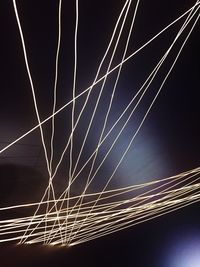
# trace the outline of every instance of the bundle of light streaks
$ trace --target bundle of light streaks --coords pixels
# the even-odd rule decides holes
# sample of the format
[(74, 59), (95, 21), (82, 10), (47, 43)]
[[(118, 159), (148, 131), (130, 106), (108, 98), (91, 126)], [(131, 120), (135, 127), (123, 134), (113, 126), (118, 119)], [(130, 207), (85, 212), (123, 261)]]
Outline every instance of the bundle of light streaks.
[[(200, 167), (163, 179), (155, 179), (145, 183), (135, 184), (120, 188), (110, 188), (114, 177), (128, 153), (153, 107), (159, 95), (176, 64), (181, 53), (199, 19), (200, 2), (196, 1), (192, 7), (182, 14), (130, 55), (126, 55), (129, 48), (130, 51), (130, 41), (134, 36), (135, 22), (140, 5), (140, 1), (126, 0), (118, 16), (107, 47), (98, 66), (93, 82), (88, 88), (77, 94), (77, 81), (78, 53), (77, 46), (79, 30), (79, 1), (75, 0), (75, 4), (74, 55), (74, 61), (72, 93), (73, 98), (56, 111), (58, 75), (62, 30), (62, 1), (58, 0), (58, 34), (55, 64), (55, 73), (53, 91), (54, 97), (53, 101), (52, 114), (43, 121), (41, 121), (34, 84), (28, 59), (25, 39), (17, 7), (17, 2), (13, 0), (13, 5), (22, 45), (23, 55), (32, 93), (36, 116), (38, 121), (37, 125), (2, 149), (0, 153), (2, 153), (39, 128), (49, 179), (48, 184), (40, 201), (36, 203), (30, 203), (0, 208), (0, 213), (15, 214), (28, 214), (30, 215), (0, 220), (0, 242), (15, 241), (20, 244), (24, 243), (31, 244), (39, 243), (57, 245), (66, 245), (70, 246), (80, 244), (143, 222), (199, 201), (200, 195)], [(129, 61), (133, 60), (135, 55), (140, 53), (149, 45), (177, 23), (180, 25), (173, 39), (152, 70), (117, 118), (110, 123), (113, 104), (116, 100), (116, 92), (119, 86), (120, 75), (123, 71), (123, 66)], [(105, 177), (96, 191), (91, 186), (94, 181), (98, 181), (102, 174), (102, 170), (119, 142), (120, 138), (132, 120), (135, 114), (150, 92), (151, 98), (136, 128), (132, 129), (132, 136), (112, 166), (112, 171), (108, 173), (103, 172)], [(57, 162), (55, 162), (55, 148), (56, 115), (69, 108), (71, 120), (69, 132), (62, 152)], [(66, 186), (62, 189), (62, 193), (56, 193), (55, 180), (59, 179), (58, 172), (66, 160), (68, 160), (67, 168)], [(87, 151), (87, 145), (90, 141), (91, 131), (98, 123), (97, 115), (100, 110), (103, 123), (89, 155)], [(42, 126), (51, 119), (51, 126), (50, 147), (47, 146), (48, 141)], [(77, 194), (72, 193), (77, 185), (77, 181), (81, 181), (81, 192)], [(77, 134), (81, 136), (82, 142), (78, 150), (75, 142)], [(88, 129), (80, 133), (79, 125), (84, 122)], [(151, 85), (158, 76), (160, 85), (156, 87)], [(101, 102), (106, 93), (107, 101), (102, 109)], [(107, 83), (112, 84), (112, 90), (107, 93)], [(87, 107), (92, 107), (92, 113), (88, 114)], [(120, 59), (118, 54), (119, 48), (122, 49)], [(113, 67), (116, 57), (119, 63)], [(76, 108), (78, 104), (79, 108), (78, 116)], [(164, 65), (166, 71), (161, 71)], [(102, 76), (103, 69), (105, 72)]]
[[(200, 168), (161, 180), (156, 180), (152, 182), (104, 192), (101, 199), (91, 213), (90, 211), (91, 207), (94, 203), (101, 192), (94, 194), (89, 194), (85, 196), (85, 202), (80, 206), (68, 208), (67, 232), (66, 229), (66, 208), (60, 209), (58, 218), (56, 211), (50, 210), (48, 215), (44, 213), (36, 215), (33, 221), (32, 216), (5, 220), (0, 222), (0, 228), (1, 242), (14, 240), (19, 241), (22, 237), (26, 239), (26, 243), (41, 243), (66, 244), (66, 241), (61, 239), (60, 230), (66, 239), (70, 239), (69, 245), (73, 245), (90, 240), (121, 229), (134, 225), (161, 215), (165, 213), (192, 203), (198, 201), (200, 196), (199, 190), (200, 180)], [(12, 209), (27, 209), (28, 207), (37, 206), (39, 203), (32, 203), (25, 205), (2, 208), (1, 212)], [(57, 204), (59, 206), (61, 201), (69, 201), (69, 199), (60, 199)], [(26, 236), (24, 236), (24, 230), (29, 226)], [(71, 201), (76, 201), (79, 197), (72, 197)], [(43, 202), (42, 206), (46, 206), (47, 202)], [(48, 226), (44, 226), (46, 221), (48, 221)], [(79, 231), (77, 231), (82, 223), (83, 225)], [(60, 225), (56, 222), (60, 220)], [(73, 222), (76, 217), (76, 223)], [(71, 231), (73, 228), (73, 234)], [(78, 209), (79, 212), (77, 216)]]

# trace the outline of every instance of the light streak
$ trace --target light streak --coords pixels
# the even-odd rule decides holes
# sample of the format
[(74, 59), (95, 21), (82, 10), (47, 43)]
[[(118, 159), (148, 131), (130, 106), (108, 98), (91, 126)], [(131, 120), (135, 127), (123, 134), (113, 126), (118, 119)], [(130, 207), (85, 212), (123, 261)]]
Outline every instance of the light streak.
[[(75, 112), (75, 107), (76, 101), (75, 103), (76, 92), (76, 88), (77, 70), (77, 38), (78, 32), (79, 14), (79, 4), (78, 0), (76, 0), (76, 21), (75, 25), (74, 44), (74, 68), (73, 87), (72, 93), (73, 97), (72, 107), (71, 122), (71, 132), (72, 134), (70, 140), (70, 145), (71, 143), (70, 150), (70, 158), (68, 180), (68, 185), (72, 184), (71, 183), (72, 177), (73, 159), (73, 136), (75, 124), (75, 118), (74, 120)], [(66, 232), (67, 230), (68, 210), (69, 208), (69, 200), (67, 201), (66, 222)], [(67, 194), (69, 199), (70, 195), (70, 185)], [(65, 235), (65, 243), (66, 241), (66, 233)], [(62, 208), (62, 204), (61, 203), (60, 209)]]
[[(170, 69), (164, 79), (157, 93), (148, 109), (139, 126), (132, 138), (129, 144), (126, 149), (117, 165), (114, 170), (112, 174), (107, 181), (107, 182), (102, 191), (103, 192), (107, 187), (117, 170), (122, 161), (127, 153), (134, 140), (142, 126), (146, 118), (159, 94), (163, 86), (172, 70), (183, 48), (191, 33), (195, 25), (199, 18), (199, 15), (186, 38), (183, 43)], [(184, 29), (184, 25), (181, 28), (180, 32), (179, 32), (174, 41), (178, 38), (180, 34), (183, 30)], [(91, 211), (98, 201), (100, 199), (101, 195), (97, 198), (97, 199), (94, 205), (91, 210)], [(188, 17), (185, 22), (187, 26), (187, 23)], [(88, 214), (89, 217), (90, 213), (90, 211)], [(171, 45), (170, 49), (172, 47)], [(87, 216), (86, 219), (87, 221)], [(98, 171), (98, 168), (97, 169)]]
[[(74, 36), (74, 70), (73, 74), (72, 99), (56, 111), (58, 70), (61, 36), (61, 11), (62, 0), (59, 1), (58, 18), (58, 36), (55, 63), (54, 94), (52, 114), (42, 122), (40, 119), (33, 82), (27, 57), (25, 42), (15, 0), (12, 1), (20, 34), (26, 68), (31, 86), (34, 105), (38, 121), (38, 125), (2, 149), (0, 154), (39, 127), (49, 176), (49, 182), (42, 197), (39, 202), (16, 205), (0, 208), (0, 212), (25, 209), (29, 210), (31, 214), (34, 207), (35, 211), (33, 215), (23, 217), (0, 220), (0, 242), (16, 241), (20, 243), (32, 244), (39, 243), (51, 245), (61, 245), (72, 246), (98, 238), (158, 217), (196, 202), (200, 200), (200, 167), (163, 179), (156, 179), (146, 183), (108, 190), (108, 186), (121, 164), (141, 129), (178, 59), (187, 41), (199, 19), (199, 1), (175, 20), (168, 25), (128, 57), (126, 55), (135, 20), (138, 7), (140, 1), (136, 1), (128, 34), (120, 63), (113, 68), (111, 67), (125, 27), (125, 23), (128, 18), (132, 1), (127, 0), (122, 8), (115, 25), (109, 42), (98, 68), (92, 85), (76, 96), (77, 82), (77, 41), (79, 18), (78, 0), (76, 0), (76, 18)], [(153, 70), (105, 135), (104, 135), (114, 98), (123, 65), (125, 63), (182, 18), (187, 16), (172, 42)], [(120, 158), (113, 168), (102, 189), (98, 192), (87, 193), (88, 188), (97, 175), (134, 113), (143, 99), (152, 82), (158, 74), (160, 69), (178, 41), (182, 42), (170, 66), (154, 96), (126, 147), (121, 153)], [(114, 70), (118, 70), (107, 109), (104, 116), (103, 126), (95, 148), (91, 154), (83, 163), (81, 167), (79, 165), (95, 116), (101, 98), (104, 92), (105, 84)], [(54, 150), (55, 116), (72, 103), (71, 118), (71, 129), (64, 149), (56, 165), (54, 165)], [(87, 129), (77, 157), (74, 163), (74, 135), (91, 97), (92, 92), (101, 81), (102, 84), (92, 112), (87, 122)], [(56, 199), (52, 180), (55, 178), (69, 146), (69, 160), (68, 179), (61, 195)], [(125, 114), (128, 116), (105, 152), (100, 163), (95, 164), (101, 146)], [(83, 173), (90, 162), (89, 172), (85, 176), (86, 182), (83, 186), (82, 193), (78, 195), (72, 196), (71, 187)], [(42, 125), (51, 119), (52, 130), (50, 140), (50, 159), (49, 161)], [(86, 93), (86, 99), (76, 120), (75, 115), (76, 101)], [(108, 64), (104, 75), (100, 79), (99, 76), (103, 65), (107, 60)], [(178, 38), (185, 33), (185, 29), (189, 29), (182, 41)], [(50, 198), (52, 190), (53, 199)]]
[[(199, 6), (199, 2), (185, 12), (176, 19), (169, 24), (163, 29), (143, 45), (126, 58), (123, 62), (121, 62), (113, 68), (111, 69), (107, 75), (108, 76), (109, 75), (130, 59), (148, 45), (152, 42), (169, 28), (173, 26), (174, 24), (180, 20), (185, 16), (195, 7)], [(72, 99), (60, 108), (53, 114), (52, 114), (41, 122), (15, 140), (8, 145), (4, 147), (4, 148), (0, 150), (0, 154), (2, 153), (15, 144), (40, 127), (42, 125), (51, 119), (52, 119), (52, 117), (58, 114), (71, 104), (73, 101), (73, 99)], [(91, 86), (89, 86), (89, 87), (76, 96), (75, 99), (77, 99), (79, 98), (90, 90)], [(104, 76), (103, 76), (97, 80), (93, 86), (101, 82), (106, 76), (105, 74)]]
[[(52, 114), (54, 114), (56, 109), (57, 97), (57, 90), (58, 74), (58, 70), (59, 56), (60, 50), (61, 32), (61, 27), (62, 23), (61, 19), (62, 5), (62, 0), (59, 0), (58, 20), (58, 36), (57, 47), (55, 65), (55, 69), (54, 88), (54, 97)], [(51, 190), (50, 192), (51, 187), (50, 186), (52, 182), (52, 167), (54, 152), (54, 141), (55, 123), (55, 116), (53, 116), (52, 119), (52, 129), (50, 145), (50, 161), (49, 166), (50, 170), (49, 183), (48, 191), (47, 202), (46, 213), (48, 213), (49, 207), (49, 202), (50, 196)]]

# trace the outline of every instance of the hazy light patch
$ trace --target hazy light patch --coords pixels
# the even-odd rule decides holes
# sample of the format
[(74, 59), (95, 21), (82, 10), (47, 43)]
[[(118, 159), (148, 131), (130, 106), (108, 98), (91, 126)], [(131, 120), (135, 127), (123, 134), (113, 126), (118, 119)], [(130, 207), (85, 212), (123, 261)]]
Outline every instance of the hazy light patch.
[(157, 179), (161, 179), (168, 176), (174, 174), (169, 172), (170, 168), (169, 155), (166, 153), (164, 144), (157, 140), (155, 136), (147, 134), (140, 134), (135, 141), (129, 152), (126, 156), (119, 170), (120, 176), (120, 183), (123, 185), (137, 184)]
[(170, 248), (170, 252), (168, 253), (168, 257), (166, 267), (199, 267), (200, 265), (200, 235), (195, 234), (191, 234), (193, 235), (183, 237), (179, 240), (176, 241), (174, 245)]

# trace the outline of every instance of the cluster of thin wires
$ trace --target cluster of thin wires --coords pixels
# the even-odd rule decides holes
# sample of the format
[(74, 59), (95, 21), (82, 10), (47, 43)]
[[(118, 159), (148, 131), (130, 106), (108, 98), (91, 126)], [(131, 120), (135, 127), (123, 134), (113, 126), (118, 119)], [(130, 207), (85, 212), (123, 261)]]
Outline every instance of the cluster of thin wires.
[[(77, 70), (78, 54), (77, 45), (79, 25), (79, 1), (75, 0), (76, 10), (76, 17), (74, 35), (74, 67), (73, 74), (72, 99), (56, 111), (57, 99), (58, 72), (62, 27), (62, 0), (59, 0), (58, 19), (58, 34), (55, 64), (54, 91), (54, 98), (51, 116), (41, 122), (34, 85), (27, 55), (25, 40), (17, 8), (16, 0), (12, 0), (19, 31), (27, 73), (29, 78), (38, 124), (20, 137), (2, 149), (0, 153), (2, 153), (32, 132), (39, 128), (49, 177), (49, 181), (40, 202), (0, 208), (0, 212), (28, 209), (36, 209), (33, 215), (0, 221), (0, 242), (13, 241), (30, 244), (39, 243), (57, 245), (66, 245), (70, 246), (85, 242), (106, 235), (143, 222), (198, 201), (200, 196), (199, 189), (200, 167), (168, 178), (153, 180), (145, 183), (119, 188), (110, 189), (110, 185), (116, 173), (134, 142), (157, 99), (165, 83), (172, 71), (186, 43), (199, 19), (199, 10), (200, 6), (198, 1), (188, 10), (182, 14), (130, 55), (127, 54), (132, 36), (135, 22), (140, 5), (140, 1), (126, 0), (117, 19), (107, 47), (98, 68), (92, 84), (85, 90), (77, 95)], [(132, 97), (129, 102), (110, 126), (109, 121), (113, 104), (116, 99), (116, 91), (119, 85), (120, 76), (124, 65), (177, 22), (182, 23), (172, 41), (142, 85)], [(106, 181), (98, 192), (91, 192), (90, 188), (94, 180), (98, 180), (101, 171), (133, 116), (149, 91), (153, 94), (152, 98), (129, 141), (122, 151), (118, 160), (114, 165), (111, 173), (107, 175)], [(71, 124), (66, 144), (57, 163), (55, 161), (55, 116), (67, 107), (70, 107)], [(103, 123), (95, 146), (89, 157), (85, 152), (92, 128), (95, 123), (97, 113), (109, 79), (114, 80), (111, 94), (108, 98), (107, 108), (103, 115)], [(66, 186), (58, 196), (55, 191), (54, 181), (58, 178), (57, 174), (66, 157), (69, 161), (67, 173)], [(75, 137), (78, 127), (84, 121), (87, 126), (78, 154), (75, 148)], [(157, 89), (152, 90), (151, 84), (160, 73), (162, 67), (170, 56), (170, 60), (166, 73), (162, 78)], [(51, 119), (51, 126), (50, 149), (48, 149), (44, 133), (43, 124)], [(112, 66), (123, 38), (124, 45), (119, 65)], [(72, 189), (77, 180), (81, 180), (82, 188), (80, 194), (72, 195)], [(93, 112), (87, 116), (89, 120), (85, 121), (85, 115), (92, 98), (93, 104)], [(77, 116), (75, 116), (77, 102), (82, 98), (82, 105)], [(97, 97), (91, 98), (95, 90)], [(111, 142), (105, 142), (110, 138)], [(124, 38), (125, 29), (127, 34)], [(102, 145), (104, 147), (102, 156)], [(104, 75), (100, 74), (105, 70)]]
[[(91, 240), (95, 238), (100, 237), (143, 222), (199, 201), (200, 194), (199, 191), (200, 168), (199, 168), (171, 177), (165, 179), (119, 189), (85, 195), (86, 199), (84, 203), (75, 205), (71, 207), (59, 209), (59, 218), (57, 212), (50, 209), (48, 213), (35, 214), (34, 221), (32, 216), (23, 217), (5, 220), (0, 222), (0, 228), (1, 242), (10, 241), (18, 241), (23, 240), (26, 244), (42, 243), (54, 245), (58, 244), (63, 244), (74, 245)], [(35, 207), (40, 203), (30, 203), (30, 204), (1, 208), (1, 212), (7, 210), (26, 209), (29, 207)], [(60, 199), (57, 203), (58, 207), (63, 202), (72, 201), (77, 203), (79, 196), (68, 199)], [(101, 198), (94, 207), (94, 204), (101, 194)], [(48, 203), (46, 201), (40, 205), (44, 206)], [(53, 203), (52, 199), (49, 203)], [(68, 215), (66, 219), (66, 211)], [(93, 209), (91, 213), (91, 206)]]

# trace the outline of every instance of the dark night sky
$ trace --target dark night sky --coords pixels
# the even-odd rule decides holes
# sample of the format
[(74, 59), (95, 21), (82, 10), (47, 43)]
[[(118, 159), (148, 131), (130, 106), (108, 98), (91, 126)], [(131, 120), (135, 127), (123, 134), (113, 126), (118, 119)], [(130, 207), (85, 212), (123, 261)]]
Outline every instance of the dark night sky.
[[(200, 226), (199, 203), (120, 232), (69, 249), (61, 248), (45, 248), (40, 246), (26, 247), (18, 247), (8, 244), (0, 246), (0, 267), (25, 266), (98, 266), (199, 267), (200, 257), (192, 263), (195, 257), (189, 252), (192, 246), (200, 251)], [(155, 177), (167, 177), (199, 166), (200, 131), (199, 118), (200, 111), (199, 98), (199, 51), (200, 43), (198, 22), (148, 118), (135, 144), (135, 155), (132, 148), (116, 177), (123, 177), (113, 185), (121, 186), (130, 185), (130, 179), (137, 178), (132, 182), (139, 183)], [(20, 39), (13, 8), (12, 1), (2, 0), (0, 4), (0, 26), (1, 36), (0, 51), (1, 65), (0, 84), (1, 88), (0, 107), (0, 149), (34, 126), (37, 122), (33, 106), (30, 86), (25, 67)], [(35, 87), (38, 104), (42, 120), (51, 114), (53, 94), (54, 65), (56, 46), (58, 1), (20, 0), (17, 3), (26, 43), (28, 56)], [(23, 202), (37, 201), (47, 180), (47, 175), (38, 130), (0, 156), (0, 200), (1, 206)], [(99, 1), (79, 0), (80, 22), (78, 36), (78, 57), (77, 92), (80, 92), (92, 83), (99, 63), (107, 45), (117, 17), (124, 2), (120, 0)], [(133, 93), (139, 87), (171, 43), (182, 23), (177, 23), (157, 40), (124, 66), (119, 84), (118, 98), (114, 106), (113, 119), (128, 102)], [(195, 1), (176, 0), (162, 1), (155, 0), (151, 1), (143, 0), (140, 4), (132, 37), (127, 53), (130, 54), (169, 23), (192, 6)], [(72, 95), (73, 55), (73, 40), (75, 17), (75, 1), (63, 1), (61, 54), (58, 84), (58, 108), (71, 99)], [(128, 141), (136, 122), (140, 119), (152, 97), (151, 92), (144, 101), (133, 122), (133, 119), (122, 137), (121, 142), (102, 172), (109, 173), (112, 163), (117, 160), (117, 153)], [(69, 130), (69, 112), (65, 111), (58, 117), (57, 124), (58, 130), (56, 134), (56, 158), (63, 147), (62, 139)], [(160, 74), (153, 84), (153, 88), (157, 88), (169, 68), (169, 64), (180, 46), (179, 42)], [(181, 263), (186, 253), (191, 260), (187, 266)], [(96, 181), (92, 188), (98, 190), (103, 186)], [(96, 127), (91, 134), (91, 143), (95, 141)], [(49, 136), (49, 124), (44, 127), (47, 138)], [(114, 61), (113, 66), (120, 60), (120, 51)], [(57, 185), (59, 191), (65, 180), (60, 180)], [(97, 115), (98, 124), (101, 120), (101, 110)], [(77, 137), (77, 151), (80, 141)], [(66, 123), (61, 122), (66, 115)], [(25, 180), (24, 176), (29, 176), (29, 180)], [(122, 38), (121, 49), (124, 44)], [(29, 181), (33, 186), (28, 186)], [(84, 128), (84, 122), (80, 127)]]

